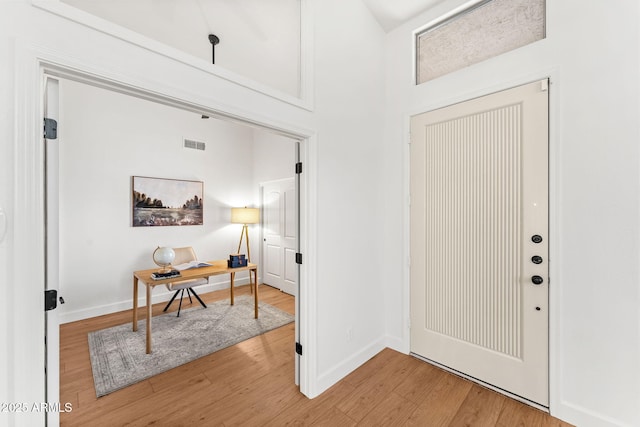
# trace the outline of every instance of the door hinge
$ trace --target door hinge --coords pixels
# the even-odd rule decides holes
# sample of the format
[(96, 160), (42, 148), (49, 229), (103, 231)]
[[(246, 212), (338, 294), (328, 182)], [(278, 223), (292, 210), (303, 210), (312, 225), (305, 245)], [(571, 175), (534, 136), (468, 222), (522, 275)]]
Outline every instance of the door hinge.
[(303, 352), (302, 349), (302, 345), (300, 343), (296, 342), (295, 345), (295, 350), (298, 355), (302, 356)]
[(299, 162), (295, 164), (295, 173), (297, 174), (301, 174), (302, 172), (302, 162)]
[(52, 140), (57, 139), (57, 121), (53, 119), (48, 118), (44, 118), (44, 138)]
[(300, 253), (296, 253), (295, 258), (295, 262), (298, 264), (302, 264), (302, 254)]
[(543, 93), (544, 92), (548, 91), (549, 80), (547, 79), (543, 79), (545, 80), (541, 80), (541, 84), (540, 89)]
[(55, 309), (57, 306), (57, 290), (45, 290), (44, 307), (45, 311), (49, 311)]

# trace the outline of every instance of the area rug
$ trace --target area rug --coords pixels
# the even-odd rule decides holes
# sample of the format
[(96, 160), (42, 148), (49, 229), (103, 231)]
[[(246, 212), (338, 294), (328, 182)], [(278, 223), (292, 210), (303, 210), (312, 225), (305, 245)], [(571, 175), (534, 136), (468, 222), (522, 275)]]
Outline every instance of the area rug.
[(229, 299), (210, 303), (206, 309), (200, 306), (181, 311), (180, 318), (174, 312), (152, 317), (152, 354), (146, 354), (146, 324), (144, 319), (138, 322), (138, 332), (133, 332), (130, 323), (89, 333), (88, 340), (96, 394), (100, 397), (163, 372), (294, 321), (294, 316), (266, 303), (259, 303), (259, 318), (255, 320), (253, 298), (249, 296), (240, 296), (235, 299), (235, 306), (229, 305)]

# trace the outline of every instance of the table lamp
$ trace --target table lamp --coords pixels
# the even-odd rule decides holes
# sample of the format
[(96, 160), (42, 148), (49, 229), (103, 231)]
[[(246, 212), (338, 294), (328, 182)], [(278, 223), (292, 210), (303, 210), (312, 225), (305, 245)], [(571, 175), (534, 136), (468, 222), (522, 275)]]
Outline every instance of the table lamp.
[(254, 224), (259, 222), (259, 208), (250, 208), (244, 207), (242, 208), (231, 208), (231, 222), (237, 224), (243, 224), (243, 226), (237, 251), (239, 254), (244, 236), (247, 248), (247, 260), (250, 261), (250, 253), (248, 229), (248, 224)]
[[(239, 242), (237, 253), (241, 253), (240, 252), (244, 236), (247, 249), (247, 262), (250, 262), (250, 252), (248, 228), (248, 224), (254, 224), (259, 222), (259, 208), (250, 208), (244, 207), (242, 208), (231, 208), (231, 222), (237, 224), (242, 224), (243, 226)], [(253, 284), (251, 280), (251, 274), (250, 276), (250, 285), (252, 289)]]

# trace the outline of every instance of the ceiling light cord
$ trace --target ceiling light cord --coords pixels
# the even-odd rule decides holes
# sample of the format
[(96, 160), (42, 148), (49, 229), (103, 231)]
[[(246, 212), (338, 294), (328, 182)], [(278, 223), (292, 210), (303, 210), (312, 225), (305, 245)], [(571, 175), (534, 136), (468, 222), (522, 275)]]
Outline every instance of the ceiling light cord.
[(215, 64), (215, 47), (218, 43), (219, 45), (220, 40), (217, 36), (213, 34), (209, 34), (208, 37), (209, 41), (212, 45), (212, 64)]

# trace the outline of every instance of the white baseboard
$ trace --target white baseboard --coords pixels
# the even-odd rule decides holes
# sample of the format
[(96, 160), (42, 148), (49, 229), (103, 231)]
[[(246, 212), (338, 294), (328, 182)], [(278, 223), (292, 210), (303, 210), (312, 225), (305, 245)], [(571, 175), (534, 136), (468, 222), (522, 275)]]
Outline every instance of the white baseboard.
[(387, 347), (400, 353), (409, 355), (410, 349), (407, 341), (399, 337), (387, 335), (385, 338), (386, 347)]
[(584, 407), (566, 402), (562, 402), (557, 408), (552, 408), (551, 415), (574, 425), (582, 427), (630, 427), (638, 424), (632, 422), (631, 424), (615, 419), (606, 415), (597, 413)]
[[(60, 313), (58, 315), (59, 323), (63, 324), (122, 311), (129, 310), (133, 307), (132, 299), (98, 306), (88, 307), (68, 312), (64, 312), (64, 307), (59, 306)], [(152, 304), (168, 301), (174, 293), (169, 291), (163, 285), (152, 293)], [(214, 291), (228, 289), (229, 287), (229, 281), (222, 282), (198, 286), (197, 289), (198, 294), (202, 294)], [(139, 307), (146, 306), (145, 296), (145, 292), (139, 292), (138, 305)], [(236, 287), (248, 284), (249, 278), (235, 280)], [(258, 279), (259, 284), (261, 279)]]
[(316, 391), (318, 396), (345, 377), (381, 351), (386, 348), (384, 337), (381, 337), (370, 344), (352, 356), (337, 365), (328, 371), (318, 376), (316, 386)]

